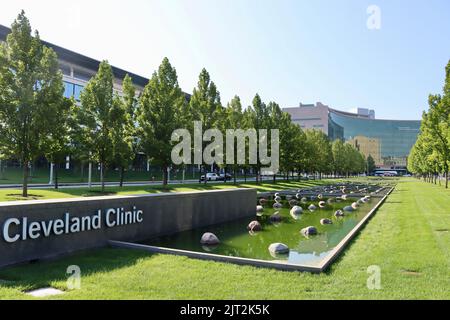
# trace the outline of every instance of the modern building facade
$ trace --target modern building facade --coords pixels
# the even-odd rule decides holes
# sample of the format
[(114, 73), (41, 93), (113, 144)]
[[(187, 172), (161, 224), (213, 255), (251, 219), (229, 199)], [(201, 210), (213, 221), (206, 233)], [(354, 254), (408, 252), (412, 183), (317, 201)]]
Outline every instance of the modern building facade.
[(354, 146), (367, 157), (371, 155), (374, 159), (377, 167), (385, 169), (404, 169), (407, 165), (407, 158), (412, 147), (416, 141), (419, 133), (421, 121), (411, 120), (386, 120), (376, 119), (374, 110), (358, 108), (356, 113), (345, 112), (333, 109), (319, 102), (316, 104), (302, 104), (298, 107), (282, 109), (290, 114), (293, 122), (298, 124), (304, 129), (315, 129), (322, 130), (332, 140), (341, 139)]
[[(64, 95), (69, 98), (73, 96), (79, 102), (80, 94), (87, 83), (96, 73), (101, 62), (99, 61), (88, 57), (45, 41), (42, 41), (44, 45), (53, 49), (57, 54), (61, 71), (62, 72), (65, 89)], [(119, 95), (122, 90), (122, 81), (127, 73), (132, 79), (138, 93), (140, 93), (148, 82), (147, 78), (135, 74), (113, 66), (114, 82), (114, 88)], [(11, 32), (10, 28), (0, 25), (0, 41), (6, 41), (7, 35)]]

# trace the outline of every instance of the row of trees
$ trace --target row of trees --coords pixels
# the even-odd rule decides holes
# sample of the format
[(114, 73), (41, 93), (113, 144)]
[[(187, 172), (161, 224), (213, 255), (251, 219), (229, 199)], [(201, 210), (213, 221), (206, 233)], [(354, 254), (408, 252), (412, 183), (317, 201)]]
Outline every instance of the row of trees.
[(450, 60), (445, 69), (445, 81), (442, 94), (430, 95), (428, 99), (429, 109), (423, 113), (421, 128), (418, 139), (411, 151), (408, 161), (408, 170), (430, 182), (437, 183), (438, 177), (444, 176), (445, 180), (445, 187), (448, 188), (448, 180), (450, 161)]
[[(222, 105), (219, 92), (206, 69), (201, 70), (198, 83), (189, 100), (179, 86), (176, 71), (166, 57), (152, 76), (143, 91), (138, 95), (131, 78), (127, 75), (123, 80), (120, 95), (114, 89), (114, 77), (112, 69), (106, 60), (102, 62), (96, 75), (88, 82), (81, 95), (79, 104), (63, 96), (64, 88), (56, 54), (41, 43), (38, 32), (32, 35), (29, 21), (22, 12), (13, 24), (11, 33), (0, 48), (0, 152), (2, 157), (15, 157), (21, 160), (23, 167), (23, 196), (27, 197), (28, 172), (30, 163), (37, 157), (44, 156), (53, 164), (62, 163), (68, 154), (85, 162), (91, 162), (100, 164), (100, 176), (103, 190), (105, 168), (113, 166), (120, 169), (122, 184), (125, 171), (129, 168), (136, 153), (142, 152), (156, 165), (162, 167), (164, 184), (168, 182), (168, 168), (172, 166), (171, 153), (175, 142), (171, 142), (172, 132), (183, 127), (193, 132), (193, 121), (202, 121), (204, 129), (215, 128), (223, 132), (227, 129), (280, 129), (280, 168), (287, 178), (291, 175), (304, 173), (335, 174), (347, 175), (366, 171), (366, 162), (362, 154), (350, 145), (339, 140), (331, 142), (323, 132), (315, 130), (304, 131), (291, 121), (289, 114), (283, 112), (276, 102), (264, 103), (257, 93), (249, 107), (244, 109), (237, 95), (226, 106)], [(253, 168), (259, 181), (262, 164), (259, 158), (256, 165), (219, 165), (226, 169), (236, 170)], [(57, 188), (57, 170), (55, 176)]]

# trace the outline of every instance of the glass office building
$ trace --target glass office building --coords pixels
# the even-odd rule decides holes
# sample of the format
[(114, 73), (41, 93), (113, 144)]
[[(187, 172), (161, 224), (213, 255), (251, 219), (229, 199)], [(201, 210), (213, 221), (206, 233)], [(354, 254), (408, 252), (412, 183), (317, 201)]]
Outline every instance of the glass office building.
[(285, 111), (291, 114), (292, 121), (299, 124), (304, 129), (309, 129), (318, 128), (318, 123), (322, 124), (320, 128), (329, 136), (330, 140), (341, 139), (351, 144), (364, 154), (366, 157), (370, 155), (374, 158), (377, 167), (387, 169), (404, 169), (407, 165), (407, 158), (412, 147), (415, 144), (420, 128), (421, 121), (411, 120), (386, 120), (376, 119), (374, 110), (358, 109), (356, 113), (342, 112), (319, 103), (316, 105), (301, 105), (296, 108), (286, 108)]

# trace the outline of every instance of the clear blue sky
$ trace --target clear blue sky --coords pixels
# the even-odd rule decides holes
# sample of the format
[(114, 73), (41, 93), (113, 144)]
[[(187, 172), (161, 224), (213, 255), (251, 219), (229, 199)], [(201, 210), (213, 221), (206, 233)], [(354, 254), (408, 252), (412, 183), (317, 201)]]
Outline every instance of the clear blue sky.
[[(9, 26), (21, 8), (25, 9), (33, 27), (39, 30), (43, 39), (97, 59), (107, 59), (114, 65), (147, 77), (157, 68), (163, 57), (167, 56), (178, 71), (180, 84), (184, 91), (191, 92), (196, 83), (201, 68), (205, 67), (220, 90), (224, 105), (237, 93), (247, 106), (257, 91), (265, 101), (274, 100), (284, 107), (320, 101), (335, 108), (347, 110), (357, 107), (375, 108), (378, 118), (419, 119), (427, 104), (427, 94), (442, 92), (445, 65), (450, 58), (450, 0), (404, 1), (399, 0), (295, 1), (228, 0), (222, 1), (130, 0), (126, 1), (104, 0), (50, 1), (16, 0), (3, 3), (0, 12), (0, 24)], [(377, 5), (381, 11), (381, 30), (369, 30), (366, 25), (368, 5)]]

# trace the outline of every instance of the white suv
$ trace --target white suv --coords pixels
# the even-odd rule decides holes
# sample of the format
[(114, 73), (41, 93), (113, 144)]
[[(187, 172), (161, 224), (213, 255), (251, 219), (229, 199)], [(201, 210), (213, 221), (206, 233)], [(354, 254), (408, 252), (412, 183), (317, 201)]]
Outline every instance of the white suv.
[[(207, 173), (206, 176), (206, 180), (208, 181), (218, 181), (220, 179), (219, 175), (218, 175), (215, 173)], [(205, 176), (203, 174), (200, 179), (202, 181), (204, 181), (205, 180)]]

